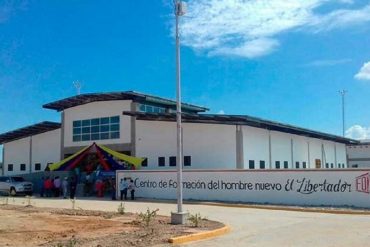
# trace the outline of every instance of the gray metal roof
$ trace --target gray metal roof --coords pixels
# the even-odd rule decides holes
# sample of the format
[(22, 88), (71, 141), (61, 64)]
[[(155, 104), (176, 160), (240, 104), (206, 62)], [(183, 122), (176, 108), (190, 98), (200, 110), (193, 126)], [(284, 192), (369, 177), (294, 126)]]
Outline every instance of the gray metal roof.
[[(245, 115), (231, 115), (209, 114), (192, 114), (182, 113), (182, 122), (205, 123), (224, 124), (235, 125), (245, 125), (265, 129), (283, 132), (291, 134), (301, 135), (309, 137), (321, 139), (343, 143), (348, 144), (355, 144), (360, 143), (356, 140), (316, 131), (295, 126), (272, 121), (262, 119)], [(135, 116), (138, 120), (161, 121), (176, 121), (176, 114), (172, 113), (154, 113), (136, 112), (124, 111), (123, 113), (124, 115)]]
[[(145, 103), (153, 103), (151, 104), (166, 106), (172, 108), (176, 108), (176, 101), (155, 96), (140, 93), (132, 91), (125, 91), (123, 92), (118, 92), (96, 93), (91, 93), (78, 95), (63, 99), (43, 105), (43, 108), (51, 109), (59, 111), (63, 111), (65, 109), (89, 103), (99, 101), (124, 100), (133, 100), (134, 102)], [(206, 108), (201, 106), (184, 103), (182, 103), (182, 108), (188, 111), (195, 112), (204, 112), (210, 110)]]
[(9, 142), (27, 137), (39, 134), (53, 130), (61, 128), (61, 124), (60, 123), (46, 121), (39, 123), (21, 128), (8, 132), (4, 133), (0, 135), (0, 144), (6, 143)]

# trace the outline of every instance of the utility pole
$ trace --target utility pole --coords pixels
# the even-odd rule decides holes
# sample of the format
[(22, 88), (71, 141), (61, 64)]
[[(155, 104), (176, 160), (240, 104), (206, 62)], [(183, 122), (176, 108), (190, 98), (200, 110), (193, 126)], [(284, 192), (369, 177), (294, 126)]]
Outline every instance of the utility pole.
[(78, 81), (73, 81), (73, 84), (76, 89), (77, 96), (78, 95), (82, 94), (81, 93), (81, 90), (82, 84), (77, 80)]
[(344, 138), (345, 135), (345, 96), (347, 92), (347, 90), (340, 90), (339, 93), (341, 94), (342, 102), (342, 134)]
[(174, 6), (176, 25), (175, 33), (176, 39), (176, 79), (177, 97), (176, 104), (177, 108), (176, 112), (177, 126), (177, 157), (176, 161), (177, 169), (177, 212), (171, 214), (171, 224), (185, 224), (187, 219), (187, 213), (184, 213), (182, 208), (183, 204), (182, 178), (183, 161), (182, 146), (182, 121), (181, 116), (182, 112), (181, 105), (181, 74), (180, 51), (180, 46), (179, 23), (179, 17), (184, 15), (186, 11), (186, 5), (180, 0), (174, 0)]

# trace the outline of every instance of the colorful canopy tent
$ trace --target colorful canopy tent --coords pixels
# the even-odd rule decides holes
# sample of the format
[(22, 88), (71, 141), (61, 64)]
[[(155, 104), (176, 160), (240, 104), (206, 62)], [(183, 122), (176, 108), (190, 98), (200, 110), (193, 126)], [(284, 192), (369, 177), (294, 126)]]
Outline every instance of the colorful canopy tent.
[(112, 150), (107, 147), (94, 143), (89, 146), (82, 149), (76, 153), (56, 163), (54, 163), (48, 166), (50, 171), (69, 171), (75, 169), (93, 148), (95, 148), (99, 161), (105, 171), (123, 170), (128, 168), (117, 162), (114, 158), (119, 160), (124, 161), (132, 165), (132, 169), (139, 169), (141, 166), (141, 164), (144, 160), (144, 158), (140, 158), (127, 155)]

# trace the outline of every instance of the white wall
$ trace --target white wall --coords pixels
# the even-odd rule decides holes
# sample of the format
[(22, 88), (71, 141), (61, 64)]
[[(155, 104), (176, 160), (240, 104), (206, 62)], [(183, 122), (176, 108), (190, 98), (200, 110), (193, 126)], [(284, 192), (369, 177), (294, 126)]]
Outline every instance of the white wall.
[[(207, 201), (213, 200), (218, 201), (241, 202), (297, 205), (324, 206), (349, 206), (370, 208), (369, 184), (370, 176), (370, 170), (320, 170), (301, 170), (291, 171), (278, 170), (264, 171), (258, 170), (252, 171), (248, 170), (228, 171), (229, 170), (216, 171), (188, 170), (183, 172), (183, 195), (184, 199), (189, 199)], [(165, 199), (176, 199), (176, 171), (117, 171), (117, 182), (124, 177), (129, 177), (135, 181), (137, 197)]]
[[(183, 123), (183, 152), (184, 156), (191, 156), (191, 160), (192, 164), (190, 168), (201, 168), (224, 169), (226, 168), (235, 169), (236, 165), (236, 127), (231, 125)], [(148, 121), (136, 120), (136, 156), (148, 158), (148, 165), (147, 169), (169, 169), (169, 156), (176, 156), (176, 122), (152, 121)], [(166, 157), (166, 167), (158, 167), (158, 157)]]
[[(4, 162), (4, 174), (7, 175), (12, 175), (29, 173), (29, 168), (30, 146), (30, 137), (29, 137), (21, 139), (11, 142), (7, 143), (4, 144), (5, 153)], [(20, 168), (20, 164), (26, 164), (26, 170), (21, 172)], [(8, 171), (8, 164), (13, 164), (13, 171)]]
[[(25, 174), (30, 173), (30, 164), (31, 166), (31, 172), (35, 172), (35, 163), (40, 163), (42, 172), (46, 167), (47, 163), (52, 163), (56, 162), (60, 160), (60, 153), (61, 149), (60, 145), (61, 133), (61, 129), (55, 130), (32, 136), (32, 159), (30, 162), (31, 137), (24, 138), (7, 143), (4, 144), (5, 150), (4, 174), (8, 175)], [(21, 172), (20, 168), (20, 164), (26, 164), (26, 170)], [(13, 164), (13, 171), (11, 172), (8, 171), (8, 164)]]
[(292, 169), (291, 158), (291, 135), (280, 132), (272, 131), (270, 132), (271, 136), (271, 152), (272, 160), (271, 169), (275, 169), (276, 165), (276, 161), (280, 161), (280, 168), (281, 170), (284, 166), (284, 161), (288, 161), (288, 167)]
[(353, 167), (355, 164), (359, 168), (369, 168), (370, 166), (370, 145), (366, 144), (362, 144), (364, 145), (351, 145), (347, 146), (347, 150), (348, 156), (349, 167)]
[(299, 168), (302, 169), (303, 167), (303, 162), (307, 163), (306, 164), (306, 168), (310, 168), (309, 164), (308, 155), (308, 140), (309, 138), (302, 136), (295, 135), (291, 135), (291, 136), (293, 140), (293, 164), (292, 168), (296, 169), (296, 162), (299, 162)]
[(37, 135), (32, 137), (32, 172), (36, 171), (35, 170), (35, 163), (41, 163), (41, 171), (44, 171), (48, 163), (52, 163), (56, 162), (60, 160), (61, 143), (61, 129), (56, 129), (58, 130), (51, 131)]
[(131, 143), (131, 124), (129, 116), (122, 116), (122, 111), (131, 111), (131, 100), (119, 100), (115, 101), (102, 101), (94, 102), (66, 109), (64, 112), (65, 116), (64, 139), (64, 147), (83, 146), (87, 146), (94, 142), (92, 141), (87, 141), (73, 142), (73, 120), (81, 120), (97, 118), (116, 116), (120, 116), (120, 139), (112, 139), (95, 141), (96, 143), (107, 144), (112, 144)]
[(257, 128), (246, 126), (242, 126), (243, 136), (243, 144), (244, 166), (245, 169), (249, 169), (249, 160), (254, 160), (255, 164), (255, 169), (260, 169), (260, 161), (265, 161), (265, 169), (269, 168), (269, 131), (264, 129)]

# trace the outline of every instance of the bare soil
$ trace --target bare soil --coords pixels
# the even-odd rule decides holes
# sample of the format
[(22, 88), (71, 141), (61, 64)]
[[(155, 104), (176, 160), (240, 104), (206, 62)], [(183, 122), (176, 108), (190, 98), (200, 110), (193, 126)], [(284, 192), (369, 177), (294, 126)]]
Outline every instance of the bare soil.
[(196, 228), (190, 225), (182, 226), (171, 225), (169, 217), (161, 216), (157, 216), (148, 228), (139, 218), (137, 214), (127, 213), (122, 215), (117, 212), (108, 212), (85, 210), (39, 208), (30, 206), (0, 205), (0, 246), (79, 246), (92, 246), (96, 247), (115, 246), (146, 246), (163, 245), (167, 243), (170, 237), (179, 236), (220, 228), (223, 224), (215, 221), (203, 220), (200, 226)]

